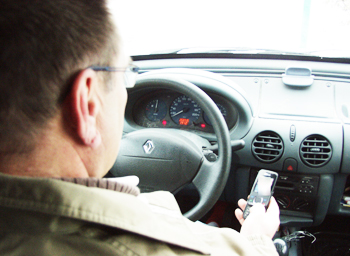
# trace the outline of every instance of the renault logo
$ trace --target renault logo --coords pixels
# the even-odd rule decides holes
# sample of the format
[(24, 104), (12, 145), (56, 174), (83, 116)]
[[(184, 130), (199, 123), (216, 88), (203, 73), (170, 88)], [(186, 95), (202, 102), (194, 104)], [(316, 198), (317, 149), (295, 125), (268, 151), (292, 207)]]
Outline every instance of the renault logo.
[(145, 153), (147, 154), (151, 154), (151, 153), (154, 149), (155, 147), (152, 141), (150, 140), (148, 140), (144, 143), (143, 148)]

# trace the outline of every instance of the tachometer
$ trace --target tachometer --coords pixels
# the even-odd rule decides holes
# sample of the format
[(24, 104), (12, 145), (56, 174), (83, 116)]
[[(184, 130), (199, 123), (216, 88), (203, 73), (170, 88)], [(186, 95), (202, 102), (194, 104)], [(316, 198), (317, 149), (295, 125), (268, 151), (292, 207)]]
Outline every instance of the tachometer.
[(181, 125), (190, 125), (200, 117), (201, 113), (201, 109), (199, 105), (193, 100), (189, 97), (188, 97), (184, 95), (177, 97), (172, 103), (172, 104), (170, 108), (170, 115), (173, 121), (178, 124)]
[[(224, 118), (226, 120), (227, 115), (227, 111), (225, 107), (223, 105), (216, 103), (218, 104), (216, 104)], [(203, 118), (206, 123), (210, 125), (212, 125), (212, 124), (209, 119), (207, 115), (204, 112), (203, 114)]]
[(162, 120), (166, 115), (167, 113), (167, 108), (166, 104), (163, 100), (159, 99), (155, 99), (151, 101), (146, 105), (145, 113), (147, 118), (151, 121), (153, 121), (153, 122)]

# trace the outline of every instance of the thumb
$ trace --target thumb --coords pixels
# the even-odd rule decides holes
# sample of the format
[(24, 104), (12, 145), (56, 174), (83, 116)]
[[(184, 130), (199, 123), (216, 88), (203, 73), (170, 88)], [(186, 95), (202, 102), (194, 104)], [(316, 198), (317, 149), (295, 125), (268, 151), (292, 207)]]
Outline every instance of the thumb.
[(261, 215), (265, 214), (265, 207), (260, 203), (256, 203), (258, 204), (254, 204), (253, 206), (250, 210), (250, 215)]

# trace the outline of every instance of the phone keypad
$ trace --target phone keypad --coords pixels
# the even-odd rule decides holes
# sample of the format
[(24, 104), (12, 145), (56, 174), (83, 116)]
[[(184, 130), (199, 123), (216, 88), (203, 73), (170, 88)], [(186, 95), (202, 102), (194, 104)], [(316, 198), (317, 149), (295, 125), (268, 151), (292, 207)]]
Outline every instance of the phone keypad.
[(264, 205), (265, 207), (268, 203), (268, 197), (264, 197), (251, 195), (250, 196), (247, 202), (252, 205), (254, 205), (256, 203), (260, 203)]
[(244, 210), (243, 214), (243, 218), (246, 219), (250, 213), (250, 208), (253, 207), (249, 204), (247, 204)]

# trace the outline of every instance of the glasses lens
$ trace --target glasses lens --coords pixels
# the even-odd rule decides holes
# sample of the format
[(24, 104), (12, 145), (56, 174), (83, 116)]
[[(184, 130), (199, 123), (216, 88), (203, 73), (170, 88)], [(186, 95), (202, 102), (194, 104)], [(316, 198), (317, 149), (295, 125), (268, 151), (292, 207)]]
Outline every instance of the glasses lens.
[(137, 73), (129, 71), (128, 69), (124, 74), (124, 76), (125, 84), (126, 88), (133, 88), (135, 84), (136, 80)]

